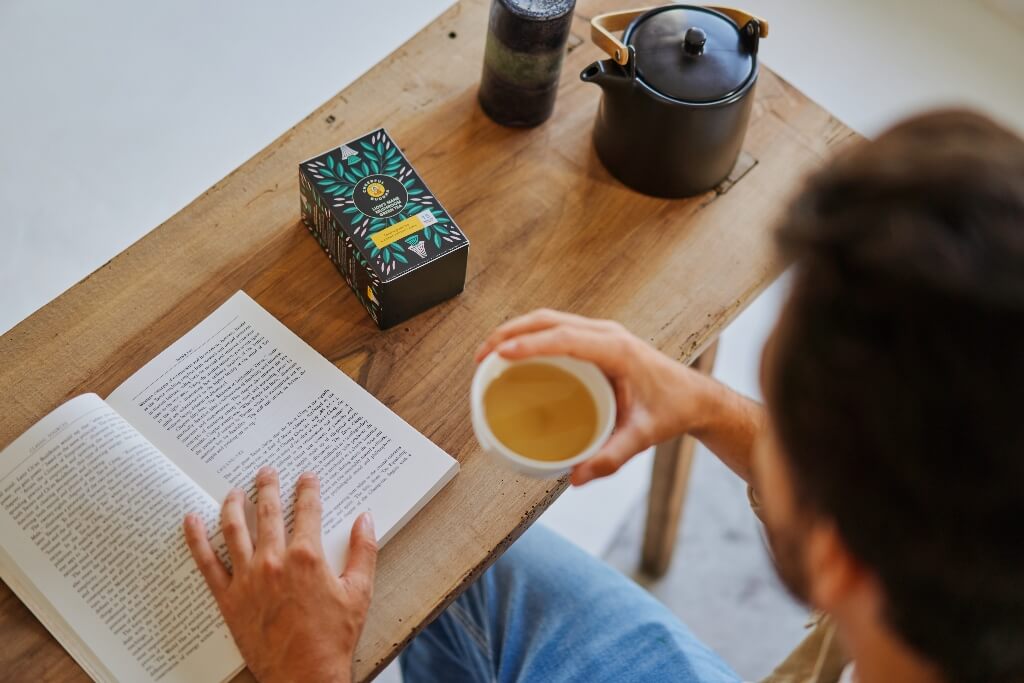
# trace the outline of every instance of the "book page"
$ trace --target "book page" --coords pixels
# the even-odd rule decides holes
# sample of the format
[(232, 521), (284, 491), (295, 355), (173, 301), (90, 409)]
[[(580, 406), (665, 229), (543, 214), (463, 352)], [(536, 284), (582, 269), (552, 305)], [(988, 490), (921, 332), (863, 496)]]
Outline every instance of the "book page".
[(279, 470), (288, 526), (291, 530), (294, 487), (300, 474), (310, 469), (320, 476), (324, 513), (324, 539), (328, 560), (341, 571), (353, 520), (361, 511), (372, 510), (380, 543), (384, 543), (456, 473), (459, 464), (316, 352), (241, 291), (115, 390), (106, 400), (216, 500), (222, 500), (232, 486), (247, 490), (251, 522), (255, 471), (267, 464)]
[(210, 530), (218, 527), (219, 510), (215, 501), (95, 394), (82, 395), (60, 406), (0, 453), (0, 542), (4, 548), (2, 570), (19, 596), (94, 678), (127, 681), (222, 681), (242, 666), (242, 660), (212, 598), (184, 543), (181, 520), (188, 510), (202, 514)]

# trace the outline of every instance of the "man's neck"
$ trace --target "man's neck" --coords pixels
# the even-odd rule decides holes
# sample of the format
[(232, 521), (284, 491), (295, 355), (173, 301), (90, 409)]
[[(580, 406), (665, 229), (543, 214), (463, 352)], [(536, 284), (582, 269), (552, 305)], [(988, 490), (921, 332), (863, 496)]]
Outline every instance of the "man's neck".
[(903, 683), (944, 683), (944, 679), (933, 665), (923, 659), (889, 631), (873, 629), (869, 632), (855, 634), (845, 633), (843, 638), (855, 663), (856, 683), (890, 683), (897, 680)]

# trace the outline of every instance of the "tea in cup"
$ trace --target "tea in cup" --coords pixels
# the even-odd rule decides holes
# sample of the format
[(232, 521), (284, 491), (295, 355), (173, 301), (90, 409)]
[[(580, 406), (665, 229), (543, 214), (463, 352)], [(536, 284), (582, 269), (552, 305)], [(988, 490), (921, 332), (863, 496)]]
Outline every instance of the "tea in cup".
[(511, 361), (491, 352), (478, 366), (471, 390), (471, 401), (473, 425), (478, 441), (489, 454), (527, 474), (539, 477), (557, 477), (569, 471), (575, 465), (593, 456), (610, 435), (615, 422), (615, 399), (611, 384), (600, 370), (591, 363), (565, 356), (547, 356)]

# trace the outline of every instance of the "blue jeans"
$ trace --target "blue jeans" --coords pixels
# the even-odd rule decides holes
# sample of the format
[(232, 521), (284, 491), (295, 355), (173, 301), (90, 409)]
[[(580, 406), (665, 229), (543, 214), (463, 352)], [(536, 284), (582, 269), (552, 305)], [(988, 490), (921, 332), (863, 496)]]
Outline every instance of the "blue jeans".
[(405, 683), (439, 682), (450, 683), (475, 682), (490, 683), (581, 681), (719, 683), (738, 683), (739, 677), (716, 655), (701, 643), (672, 613), (631, 580), (539, 524), (526, 532), (489, 570), (410, 643), (399, 659)]

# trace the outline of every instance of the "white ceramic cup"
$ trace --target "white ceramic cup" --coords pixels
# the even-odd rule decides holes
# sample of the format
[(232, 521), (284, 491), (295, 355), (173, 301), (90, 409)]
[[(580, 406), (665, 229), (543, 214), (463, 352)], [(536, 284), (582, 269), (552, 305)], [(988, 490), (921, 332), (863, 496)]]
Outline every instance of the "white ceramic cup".
[[(603, 373), (592, 363), (565, 356), (539, 356), (516, 361), (508, 360), (493, 351), (477, 367), (471, 386), (471, 412), (473, 429), (480, 445), (490, 456), (523, 473), (540, 478), (556, 478), (570, 471), (573, 466), (592, 457), (610, 436), (616, 420), (616, 401), (612, 386)], [(510, 366), (525, 363), (543, 363), (552, 365), (568, 372), (580, 380), (593, 397), (597, 411), (598, 430), (588, 446), (578, 454), (570, 458), (556, 461), (542, 461), (526, 457), (513, 451), (500, 442), (494, 435), (487, 422), (483, 402), (485, 392), (490, 383)]]

